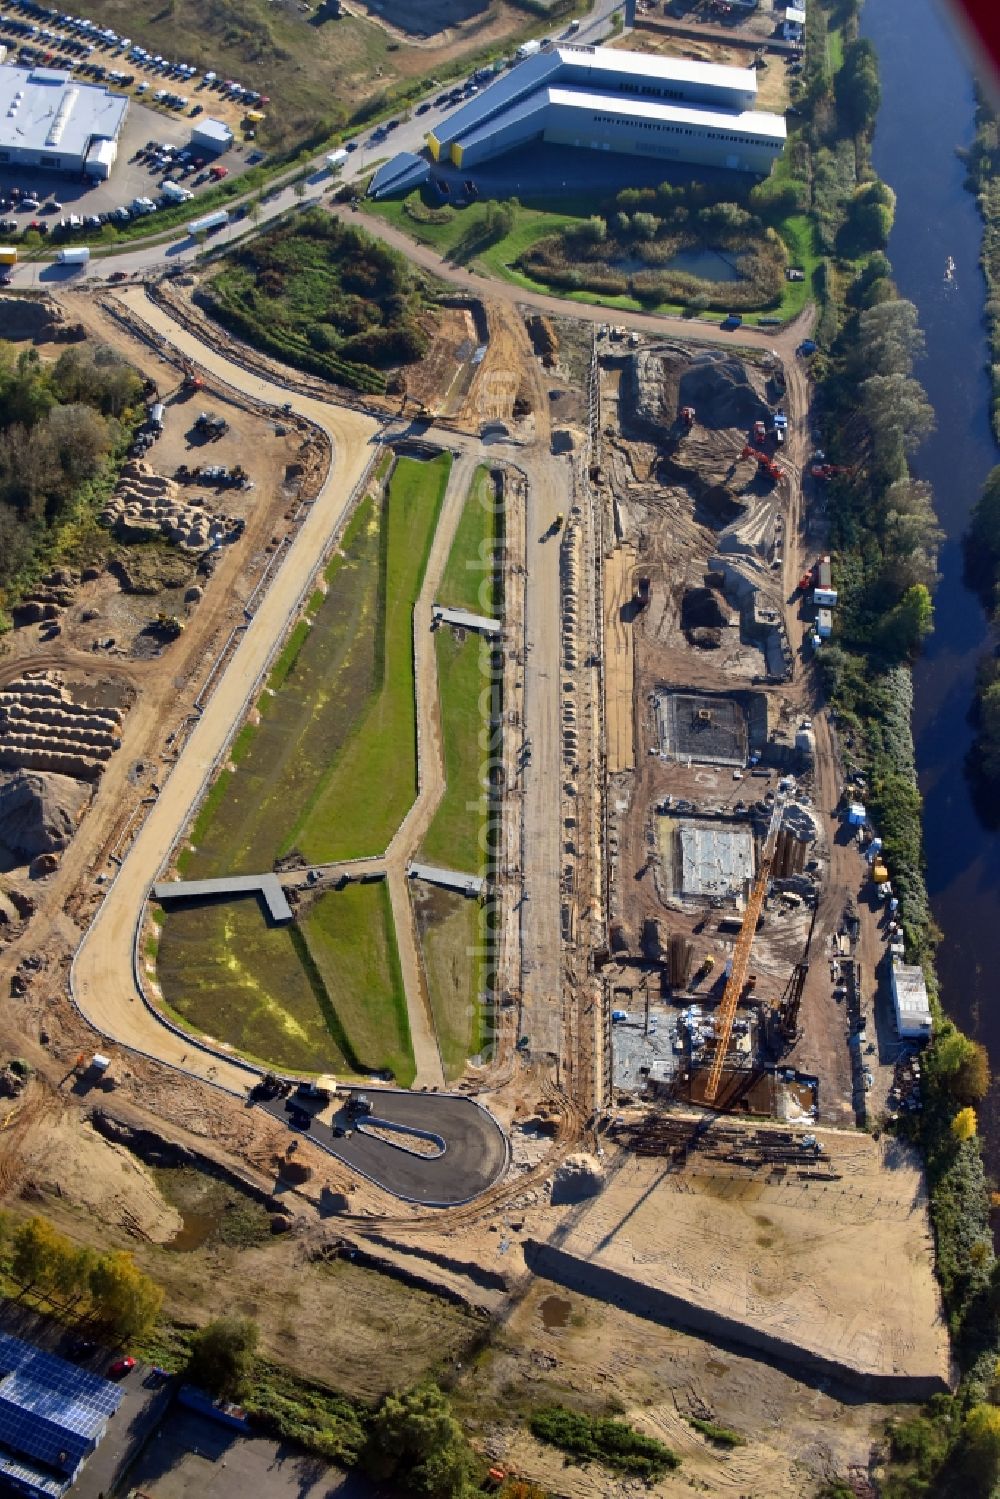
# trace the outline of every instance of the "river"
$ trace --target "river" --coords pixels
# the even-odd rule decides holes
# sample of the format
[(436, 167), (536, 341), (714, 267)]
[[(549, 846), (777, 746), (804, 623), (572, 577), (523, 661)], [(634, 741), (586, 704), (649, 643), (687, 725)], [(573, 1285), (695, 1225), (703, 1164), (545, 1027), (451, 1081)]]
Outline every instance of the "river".
[[(896, 218), (888, 249), (900, 294), (916, 303), (928, 350), (917, 371), (936, 413), (937, 429), (914, 458), (914, 472), (932, 483), (946, 539), (941, 552), (935, 631), (915, 671), (914, 733), (920, 786), (923, 794), (928, 887), (934, 916), (943, 933), (937, 961), (946, 1011), (988, 1047), (995, 1077), (1000, 1076), (1000, 1007), (995, 1002), (1000, 964), (1000, 835), (983, 827), (974, 808), (962, 767), (973, 737), (967, 714), (973, 698), (976, 663), (989, 642), (984, 610), (963, 583), (961, 538), (984, 478), (1000, 458), (989, 424), (988, 349), (983, 319), (985, 283), (978, 265), (982, 228), (974, 196), (964, 188), (965, 170), (955, 151), (973, 140), (975, 103), (971, 76), (950, 21), (933, 0), (866, 0), (861, 29), (878, 50), (883, 98), (873, 145), (874, 167), (897, 193)], [(1000, 1081), (996, 1082), (981, 1114), (990, 1166), (1000, 1169)], [(949, 254), (957, 262), (957, 287), (946, 289), (943, 270)]]

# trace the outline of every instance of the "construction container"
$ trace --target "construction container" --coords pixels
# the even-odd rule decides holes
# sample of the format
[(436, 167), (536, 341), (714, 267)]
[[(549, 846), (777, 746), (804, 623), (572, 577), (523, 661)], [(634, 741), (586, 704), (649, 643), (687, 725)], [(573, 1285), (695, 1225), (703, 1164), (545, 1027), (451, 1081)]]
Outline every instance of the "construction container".
[(831, 588), (826, 588), (817, 586), (813, 591), (813, 600), (818, 607), (825, 608), (832, 608), (836, 606), (838, 601), (838, 594), (836, 590)]
[(889, 880), (889, 872), (886, 866), (880, 861), (876, 861), (873, 866), (872, 873), (873, 879), (876, 884), (883, 884)]

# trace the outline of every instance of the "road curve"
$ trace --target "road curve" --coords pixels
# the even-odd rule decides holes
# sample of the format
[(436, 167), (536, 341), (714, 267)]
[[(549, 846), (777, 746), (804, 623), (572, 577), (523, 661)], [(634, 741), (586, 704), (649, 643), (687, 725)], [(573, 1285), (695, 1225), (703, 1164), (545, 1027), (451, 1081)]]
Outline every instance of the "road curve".
[(162, 311), (141, 297), (141, 316), (180, 351), (217, 377), (276, 407), (290, 399), (293, 409), (323, 429), (332, 440), (334, 457), (327, 478), (210, 699), (78, 949), (71, 978), (73, 998), (86, 1019), (106, 1037), (242, 1095), (250, 1076), (243, 1064), (205, 1050), (172, 1031), (143, 1002), (133, 970), (133, 942), (146, 894), (198, 803), (211, 772), (239, 724), (276, 643), (282, 638), (330, 542), (371, 456), (378, 423), (364, 414), (304, 397), (236, 367), (178, 327)]

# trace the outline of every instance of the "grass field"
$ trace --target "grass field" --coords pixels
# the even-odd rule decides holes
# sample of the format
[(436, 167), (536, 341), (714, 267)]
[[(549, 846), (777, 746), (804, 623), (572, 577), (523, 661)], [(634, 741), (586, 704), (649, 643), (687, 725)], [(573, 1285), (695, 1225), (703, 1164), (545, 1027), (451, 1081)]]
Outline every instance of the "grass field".
[(380, 558), (382, 599), (373, 691), (351, 736), (308, 802), (287, 807), (285, 850), (296, 848), (312, 863), (382, 853), (417, 793), (412, 613), (419, 592), (451, 467), (450, 453), (428, 461), (400, 457), (389, 482)]
[(292, 927), (268, 927), (256, 896), (184, 907), (174, 903), (162, 925), (156, 972), (167, 1006), (181, 1022), (196, 1031), (231, 1045), (251, 1058), (290, 1072), (343, 1072), (349, 1069), (346, 1055), (336, 1040), (327, 996), (317, 987), (299, 958)]
[(490, 470), (484, 466), (477, 470), (452, 546), (437, 601), (445, 605), (491, 615), (499, 610), (499, 582), (494, 555), (501, 531), (495, 485)]
[[(472, 631), (464, 636), (443, 625), (435, 638), (446, 780), (446, 791), (423, 843), (422, 858), (473, 874), (481, 870), (486, 859), (480, 838), (487, 810), (487, 796), (483, 784), (489, 729), (482, 716), (482, 692), (490, 682), (491, 646)], [(502, 538), (502, 516), (490, 470), (482, 466), (476, 471), (453, 542), (439, 593), (439, 602), (500, 616), (502, 573), (490, 564)]]
[(468, 1058), (483, 1051), (485, 1018), (480, 997), (487, 969), (485, 958), (485, 910), (478, 902), (451, 891), (411, 883), (411, 894), (422, 950), (429, 997), (446, 1079), (451, 1082), (462, 1075)]
[(379, 559), (382, 530), (379, 506), (370, 498), (361, 503), (344, 536), (342, 555), (335, 556), (326, 572), (328, 591), (312, 613), (312, 625), (296, 625), (259, 700), (260, 723), (242, 730), (234, 746), (235, 772), (224, 771), (214, 784), (197, 817), (189, 839), (196, 847), (181, 854), (180, 870), (191, 879), (270, 870), (288, 841), (290, 827), (329, 774), (330, 764), (359, 721), (377, 685), (377, 630), (379, 615)]
[(379, 884), (350, 884), (342, 890), (325, 892), (309, 909), (300, 925), (300, 937), (308, 959), (306, 968), (313, 968), (328, 998), (351, 1065), (364, 1072), (390, 1070), (400, 1085), (409, 1088), (416, 1073), (387, 885)]
[(481, 779), (489, 741), (480, 733), (489, 727), (484, 723), (480, 705), (481, 692), (489, 683), (490, 645), (471, 630), (462, 638), (447, 626), (440, 627), (435, 641), (441, 711), (446, 790), (419, 852), (422, 859), (469, 873), (479, 873), (486, 859), (479, 840), (487, 809), (487, 795)]

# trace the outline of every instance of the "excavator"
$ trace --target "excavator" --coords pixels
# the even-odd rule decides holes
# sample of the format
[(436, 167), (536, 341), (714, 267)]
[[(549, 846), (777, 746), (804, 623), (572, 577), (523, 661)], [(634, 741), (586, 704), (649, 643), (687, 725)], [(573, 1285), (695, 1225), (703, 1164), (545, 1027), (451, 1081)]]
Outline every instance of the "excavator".
[(746, 443), (740, 455), (741, 459), (754, 458), (758, 464), (759, 471), (766, 476), (773, 482), (778, 482), (783, 476), (783, 472), (780, 466), (764, 451), (754, 448), (751, 443)]
[(786, 800), (785, 795), (779, 795), (775, 801), (755, 881), (748, 899), (740, 930), (734, 946), (731, 969), (715, 1020), (714, 1053), (704, 1093), (705, 1103), (713, 1103), (717, 1096), (738, 1005), (748, 984), (748, 970), (757, 925), (768, 887)]

